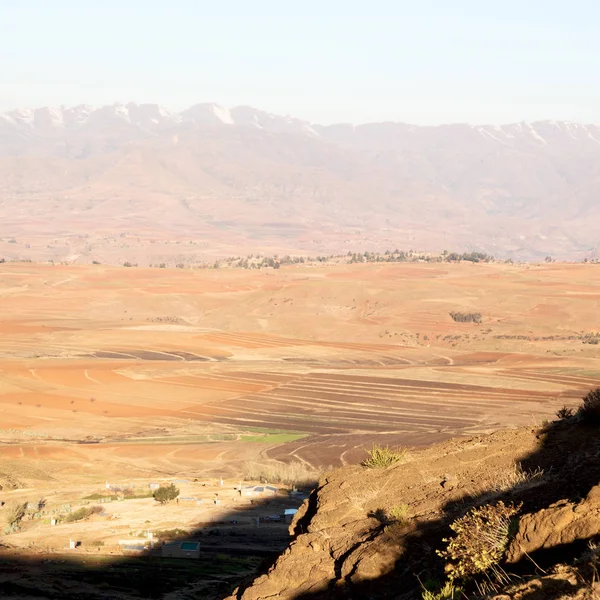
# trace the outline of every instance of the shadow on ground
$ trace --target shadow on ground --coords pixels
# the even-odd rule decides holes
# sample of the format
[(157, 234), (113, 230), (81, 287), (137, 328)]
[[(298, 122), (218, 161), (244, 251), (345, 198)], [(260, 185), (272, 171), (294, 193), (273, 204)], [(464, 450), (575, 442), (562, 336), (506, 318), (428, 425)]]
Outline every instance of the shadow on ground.
[[(218, 527), (199, 528), (180, 539), (200, 541), (203, 549), (200, 559), (162, 558), (160, 548), (138, 556), (62, 555), (31, 555), (27, 557), (7, 551), (0, 552), (0, 595), (5, 599), (94, 600), (149, 598), (215, 600), (225, 598), (238, 586), (237, 598), (253, 598), (250, 585), (258, 573), (265, 573), (291, 539), (282, 527), (283, 536), (275, 543), (267, 525), (254, 531), (254, 541), (264, 535), (273, 551), (254, 552), (248, 537), (231, 535), (236, 530), (233, 525), (226, 530)], [(538, 434), (539, 444), (535, 452), (520, 458), (524, 471), (544, 470), (545, 478), (535, 487), (516, 488), (494, 495), (493, 499), (523, 505), (522, 513), (531, 513), (560, 500), (580, 501), (600, 480), (600, 427), (565, 420), (552, 423)], [(435, 550), (444, 547), (443, 538), (450, 534), (449, 524), (473, 507), (490, 502), (490, 494), (485, 492), (473, 497), (465, 497), (445, 505), (440, 519), (407, 527), (400, 540), (402, 552), (391, 573), (378, 579), (353, 584), (350, 576), (342, 577), (343, 556), (337, 569), (337, 578), (328, 588), (297, 596), (294, 600), (407, 600), (421, 597), (424, 582), (444, 579), (443, 565)], [(565, 563), (581, 555), (590, 540), (585, 539), (573, 544), (535, 554), (509, 569), (515, 580), (535, 575), (540, 577), (539, 584), (519, 597), (523, 600), (552, 599), (574, 594), (590, 584), (583, 579), (576, 581), (544, 579), (548, 569), (558, 561)], [(316, 493), (309, 500), (309, 509), (305, 518), (297, 523), (296, 532), (301, 534), (316, 509)], [(240, 514), (231, 512), (222, 521), (240, 520)], [(383, 533), (383, 526), (373, 530), (373, 538)], [(6, 536), (0, 544), (9, 545), (11, 536)]]
[(194, 598), (210, 600), (226, 597), (241, 581), (269, 568), (273, 562), (289, 542), (288, 526), (283, 522), (262, 522), (258, 528), (251, 513), (268, 505), (274, 516), (282, 513), (284, 508), (299, 505), (298, 499), (272, 498), (255, 498), (252, 507), (245, 512), (237, 510), (220, 517), (219, 522), (203, 524), (183, 536), (169, 536), (169, 542), (200, 542), (200, 558), (163, 557), (160, 542), (152, 549), (121, 554), (107, 554), (84, 547), (59, 553), (18, 552), (10, 547), (10, 534), (0, 538), (0, 599), (97, 600), (147, 598)]
[[(351, 581), (352, 571), (343, 578), (341, 564), (336, 569), (338, 576), (327, 588), (295, 596), (293, 600), (405, 600), (422, 598), (424, 583), (434, 581), (441, 582), (445, 580), (444, 565), (434, 550), (445, 548), (443, 538), (451, 536), (450, 524), (473, 507), (502, 500), (506, 503), (522, 504), (521, 514), (535, 512), (561, 500), (577, 502), (585, 498), (591, 488), (600, 483), (600, 426), (579, 423), (566, 419), (551, 423), (538, 433), (539, 442), (536, 451), (520, 459), (524, 471), (532, 472), (543, 468), (545, 476), (536, 487), (519, 486), (501, 493), (483, 492), (476, 496), (464, 497), (443, 506), (442, 517), (407, 530), (401, 540), (394, 540), (402, 546), (401, 558), (395, 564), (392, 572), (380, 578), (358, 583)], [(533, 577), (537, 579), (519, 593), (518, 600), (534, 600), (570, 598), (580, 591), (588, 589), (595, 574), (589, 567), (582, 566), (577, 577), (552, 575), (552, 567), (559, 563), (570, 563), (587, 550), (589, 542), (597, 541), (596, 536), (550, 549), (536, 552), (517, 564), (505, 567), (513, 582), (526, 582)], [(251, 588), (246, 596), (242, 587), (236, 597), (254, 600)], [(482, 598), (476, 590), (466, 588), (467, 598)], [(373, 531), (374, 537), (383, 532), (381, 528)], [(504, 600), (512, 599), (511, 595), (498, 596)], [(348, 565), (343, 567), (348, 574)]]

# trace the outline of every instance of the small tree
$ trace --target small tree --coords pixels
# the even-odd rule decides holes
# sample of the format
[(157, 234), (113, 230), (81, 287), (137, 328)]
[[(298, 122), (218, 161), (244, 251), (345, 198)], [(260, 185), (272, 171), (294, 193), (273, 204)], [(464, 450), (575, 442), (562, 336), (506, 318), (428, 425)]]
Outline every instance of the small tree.
[(179, 496), (180, 490), (173, 484), (166, 486), (162, 486), (157, 489), (153, 494), (154, 499), (161, 504), (165, 504), (173, 500)]

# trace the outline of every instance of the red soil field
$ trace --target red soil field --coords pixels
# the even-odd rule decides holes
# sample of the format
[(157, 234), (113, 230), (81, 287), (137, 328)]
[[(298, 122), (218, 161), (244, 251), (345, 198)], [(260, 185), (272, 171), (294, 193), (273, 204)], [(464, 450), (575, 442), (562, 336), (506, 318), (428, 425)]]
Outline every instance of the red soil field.
[[(358, 461), (363, 448), (374, 443), (421, 446), (455, 435), (465, 435), (511, 425), (540, 422), (565, 404), (574, 406), (588, 389), (600, 384), (600, 346), (585, 343), (584, 335), (600, 330), (600, 272), (592, 265), (423, 264), (299, 266), (257, 271), (120, 268), (5, 263), (0, 273), (0, 468), (3, 459), (36, 460), (46, 452), (55, 461), (94, 457), (105, 451), (106, 460), (140, 459), (149, 470), (153, 461), (167, 461), (173, 470), (177, 461), (233, 462), (258, 457), (305, 461), (315, 466)], [(243, 436), (257, 435), (255, 429), (307, 434), (295, 442), (243, 441)], [(453, 322), (451, 311), (482, 313), (482, 324)]]

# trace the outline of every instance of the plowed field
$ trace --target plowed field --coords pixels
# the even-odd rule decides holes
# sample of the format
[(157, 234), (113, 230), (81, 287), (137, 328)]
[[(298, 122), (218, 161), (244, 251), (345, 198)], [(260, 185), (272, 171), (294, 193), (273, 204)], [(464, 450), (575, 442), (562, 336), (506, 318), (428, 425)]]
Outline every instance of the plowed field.
[[(250, 459), (302, 460), (314, 466), (358, 461), (372, 443), (422, 446), (447, 437), (525, 423), (539, 423), (565, 404), (574, 406), (585, 391), (600, 384), (600, 345), (585, 343), (586, 335), (600, 330), (600, 271), (595, 265), (362, 265), (282, 268), (276, 271), (150, 269), (8, 264), (0, 265), (0, 442), (0, 472), (3, 460), (49, 460), (49, 470), (61, 471), (61, 463), (87, 462), (100, 477), (126, 469), (143, 474), (159, 468), (166, 473), (185, 473), (205, 467), (220, 470)], [(450, 312), (481, 312), (482, 324), (454, 322)], [(268, 443), (270, 431), (305, 434), (294, 442)], [(266, 434), (257, 441), (244, 441), (243, 436), (257, 430)]]

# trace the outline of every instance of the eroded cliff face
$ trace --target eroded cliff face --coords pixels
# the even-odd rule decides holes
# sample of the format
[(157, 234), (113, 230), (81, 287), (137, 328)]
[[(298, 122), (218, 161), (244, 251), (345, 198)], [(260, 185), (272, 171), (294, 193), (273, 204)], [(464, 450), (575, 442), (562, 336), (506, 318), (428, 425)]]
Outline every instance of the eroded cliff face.
[[(291, 526), (292, 542), (268, 572), (236, 590), (228, 600), (315, 600), (329, 598), (368, 599), (400, 599), (421, 598), (424, 583), (434, 579), (441, 583), (445, 577), (443, 561), (435, 551), (445, 548), (444, 539), (452, 535), (449, 525), (473, 506), (501, 501), (522, 505), (519, 526), (507, 551), (507, 571), (520, 574), (496, 589), (497, 598), (593, 598), (594, 591), (586, 570), (596, 554), (585, 553), (588, 543), (600, 534), (600, 469), (600, 429), (559, 422), (544, 432), (534, 429), (509, 430), (448, 442), (410, 455), (403, 463), (384, 469), (369, 469), (359, 466), (347, 467), (325, 475), (299, 512)], [(583, 554), (585, 564), (572, 562)], [(564, 562), (575, 566), (554, 566)], [(547, 550), (558, 549), (552, 557)]]

